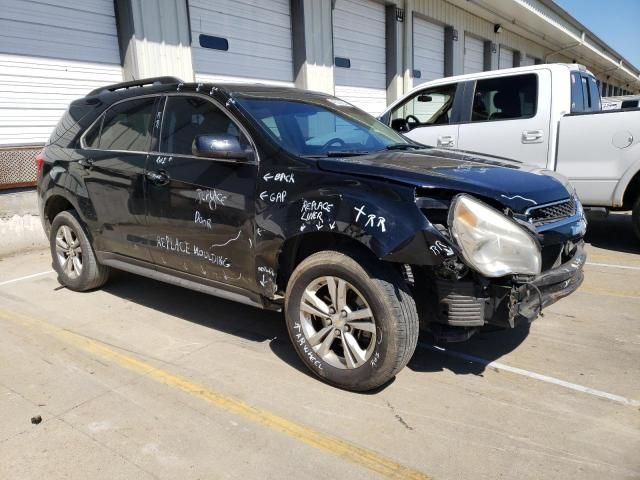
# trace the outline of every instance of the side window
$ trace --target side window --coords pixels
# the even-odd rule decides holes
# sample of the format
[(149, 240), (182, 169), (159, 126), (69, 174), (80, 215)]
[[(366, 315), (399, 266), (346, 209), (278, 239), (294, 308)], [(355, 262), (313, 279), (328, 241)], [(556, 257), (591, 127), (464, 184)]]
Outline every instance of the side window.
[(571, 113), (581, 112), (585, 111), (585, 102), (584, 93), (581, 76), (578, 72), (571, 72)]
[(247, 141), (233, 121), (214, 104), (210, 101), (204, 98), (193, 96), (168, 96), (165, 108), (160, 146), (160, 152), (181, 155), (192, 155), (192, 146), (195, 138), (200, 135), (227, 134), (237, 137), (241, 144), (247, 144)]
[(512, 76), (493, 78), (477, 81), (473, 99), (472, 122), (479, 122), (506, 119), (521, 119), (534, 117), (537, 109), (538, 86), (536, 73)]
[(590, 111), (600, 111), (600, 98), (598, 86), (594, 77), (587, 76), (588, 87), (590, 100)]
[(405, 131), (420, 127), (436, 125), (445, 125), (450, 124), (452, 111), (457, 84), (450, 84), (427, 89), (420, 91), (391, 112), (392, 121), (391, 125), (395, 130)]
[(114, 106), (105, 113), (99, 138), (96, 149), (108, 150), (135, 151), (144, 152), (148, 151), (151, 140), (156, 97), (147, 97), (123, 102)]
[(93, 126), (90, 130), (85, 133), (84, 140), (85, 146), (88, 148), (98, 149), (99, 145), (100, 133), (102, 126), (104, 115), (101, 115), (98, 120)]

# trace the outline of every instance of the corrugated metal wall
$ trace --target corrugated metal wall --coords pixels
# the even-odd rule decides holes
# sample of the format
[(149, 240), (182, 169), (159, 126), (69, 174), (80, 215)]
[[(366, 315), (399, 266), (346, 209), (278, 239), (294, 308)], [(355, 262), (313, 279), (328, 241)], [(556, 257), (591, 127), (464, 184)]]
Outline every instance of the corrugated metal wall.
[(73, 5), (64, 0), (49, 0), (45, 3), (27, 0), (0, 0), (0, 145), (41, 143), (45, 141), (70, 101), (101, 85), (120, 81), (122, 77), (113, 3), (111, 0), (94, 0), (79, 2)]
[[(505, 29), (497, 35), (494, 31), (494, 24), (485, 20), (442, 0), (413, 0), (413, 10), (433, 19), (451, 26), (458, 31), (458, 40), (453, 43), (453, 72), (455, 76), (463, 73), (464, 53), (464, 31), (481, 38), (491, 41), (497, 45), (501, 44), (511, 49), (520, 51), (523, 56), (527, 54), (536, 58), (543, 58), (547, 50), (543, 46), (524, 38)], [(498, 68), (498, 49), (497, 47), (492, 60), (492, 68)]]

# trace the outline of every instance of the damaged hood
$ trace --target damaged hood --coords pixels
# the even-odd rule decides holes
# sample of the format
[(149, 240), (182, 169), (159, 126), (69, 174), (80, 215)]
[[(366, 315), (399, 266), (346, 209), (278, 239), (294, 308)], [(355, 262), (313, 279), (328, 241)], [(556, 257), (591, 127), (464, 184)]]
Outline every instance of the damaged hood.
[(403, 151), (384, 151), (355, 157), (341, 158), (328, 158), (318, 160), (319, 168), (323, 170), (384, 179), (426, 189), (441, 189), (450, 190), (456, 193), (467, 193), (491, 199), (520, 214), (530, 207), (567, 199), (571, 196), (564, 184), (564, 180), (554, 172), (534, 167), (515, 161), (503, 158), (461, 151), (430, 148), (421, 150)]

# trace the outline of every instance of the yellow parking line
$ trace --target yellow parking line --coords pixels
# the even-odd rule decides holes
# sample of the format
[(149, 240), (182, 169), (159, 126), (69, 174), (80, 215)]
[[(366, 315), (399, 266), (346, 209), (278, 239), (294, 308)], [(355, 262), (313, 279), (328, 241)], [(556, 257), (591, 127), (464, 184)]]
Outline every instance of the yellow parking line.
[(178, 389), (228, 412), (286, 435), (307, 445), (330, 453), (377, 473), (387, 478), (426, 479), (431, 478), (419, 471), (403, 465), (374, 451), (357, 446), (347, 441), (317, 431), (272, 413), (264, 409), (252, 406), (236, 398), (214, 391), (203, 386), (115, 350), (103, 343), (34, 318), (28, 318), (0, 310), (0, 318), (20, 324), (32, 329), (46, 333), (59, 340), (91, 354), (114, 363), (121, 367), (140, 374), (161, 383)]

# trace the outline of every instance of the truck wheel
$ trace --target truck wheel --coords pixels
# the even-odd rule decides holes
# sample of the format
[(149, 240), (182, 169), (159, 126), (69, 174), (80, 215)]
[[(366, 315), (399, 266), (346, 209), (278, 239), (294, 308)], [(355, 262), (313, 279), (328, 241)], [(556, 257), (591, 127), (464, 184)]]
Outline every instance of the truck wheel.
[(632, 221), (634, 230), (636, 235), (639, 240), (640, 238), (640, 196), (636, 201), (634, 207), (632, 211)]
[(107, 281), (110, 269), (98, 263), (93, 249), (76, 213), (72, 211), (62, 211), (53, 219), (50, 236), (50, 245), (53, 261), (53, 267), (58, 275), (58, 281), (64, 286), (75, 291), (86, 291), (100, 287)]
[(329, 384), (352, 391), (367, 391), (382, 385), (394, 377), (409, 361), (415, 350), (418, 337), (419, 325), (415, 302), (404, 280), (398, 272), (376, 259), (357, 254), (349, 255), (335, 251), (322, 251), (308, 257), (297, 266), (288, 283), (285, 305), (285, 317), (289, 335), (300, 358), (313, 373)]

